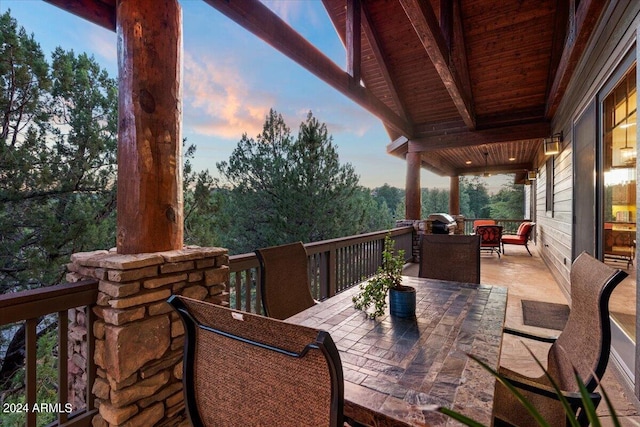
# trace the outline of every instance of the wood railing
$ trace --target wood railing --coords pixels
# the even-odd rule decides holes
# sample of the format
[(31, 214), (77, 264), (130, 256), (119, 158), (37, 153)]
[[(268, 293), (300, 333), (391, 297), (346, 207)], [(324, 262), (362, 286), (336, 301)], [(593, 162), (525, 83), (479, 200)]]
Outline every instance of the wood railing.
[[(93, 280), (69, 284), (65, 284), (8, 294), (0, 295), (0, 327), (15, 324), (25, 324), (25, 400), (23, 405), (10, 405), (4, 401), (0, 418), (11, 412), (22, 411), (25, 415), (25, 425), (29, 427), (36, 426), (36, 415), (45, 412), (57, 412), (57, 420), (48, 425), (69, 427), (74, 426), (90, 426), (93, 417), (97, 412), (91, 391), (96, 371), (93, 359), (94, 344), (93, 329), (94, 314), (90, 308), (96, 304), (98, 293), (98, 282)], [(86, 354), (86, 385), (87, 389), (85, 407), (70, 412), (68, 405), (68, 365), (69, 321), (68, 310), (85, 307), (87, 335)], [(53, 316), (57, 325), (58, 339), (57, 344), (57, 374), (58, 402), (37, 402), (37, 367), (38, 325), (42, 318), (47, 316)], [(38, 412), (43, 406), (47, 409)]]
[[(323, 300), (359, 283), (374, 274), (381, 263), (385, 235), (390, 232), (397, 250), (405, 250), (405, 260), (411, 260), (412, 254), (413, 226), (394, 228), (394, 229), (304, 244), (308, 257), (308, 264), (311, 292), (315, 299)], [(258, 261), (254, 253), (229, 256), (231, 274), (229, 286), (230, 304), (232, 308), (262, 314), (261, 298), (259, 291), (260, 269)]]
[[(503, 234), (516, 234), (518, 228), (521, 223), (529, 220), (517, 219), (493, 219), (497, 225), (503, 226)], [(464, 234), (473, 234), (473, 222), (478, 219), (465, 218), (464, 225)]]

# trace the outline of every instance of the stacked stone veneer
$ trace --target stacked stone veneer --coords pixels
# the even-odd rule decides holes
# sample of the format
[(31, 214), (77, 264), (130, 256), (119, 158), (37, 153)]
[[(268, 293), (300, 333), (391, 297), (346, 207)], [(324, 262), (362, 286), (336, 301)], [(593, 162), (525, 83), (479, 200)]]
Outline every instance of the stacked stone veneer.
[(69, 318), (68, 349), (68, 374), (71, 379), (68, 383), (68, 403), (72, 403), (74, 410), (86, 407), (87, 397), (87, 372), (86, 372), (88, 353), (88, 343), (86, 307), (79, 307), (68, 310)]
[[(92, 389), (100, 412), (93, 420), (93, 426), (167, 426), (190, 425), (186, 418), (182, 389), (182, 365), (184, 334), (182, 322), (166, 300), (173, 293), (228, 306), (227, 284), (229, 279), (228, 253), (226, 249), (189, 247), (181, 250), (147, 254), (121, 255), (113, 252), (99, 251), (72, 255), (67, 280), (72, 281), (93, 278), (99, 279), (99, 294), (97, 304), (94, 308), (97, 319), (94, 324), (95, 346), (94, 359), (98, 368), (97, 377)], [(70, 348), (76, 348), (77, 343), (70, 343)], [(79, 332), (75, 336), (87, 337)]]

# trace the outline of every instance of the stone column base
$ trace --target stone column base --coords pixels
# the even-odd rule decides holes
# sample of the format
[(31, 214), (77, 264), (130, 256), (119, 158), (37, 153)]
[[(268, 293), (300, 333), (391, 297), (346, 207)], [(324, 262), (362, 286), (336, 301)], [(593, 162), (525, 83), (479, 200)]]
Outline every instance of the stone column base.
[[(222, 305), (228, 305), (229, 260), (227, 249), (188, 247), (182, 250), (155, 253), (123, 255), (107, 251), (99, 251), (73, 254), (68, 269), (67, 280), (71, 282), (91, 278), (99, 279), (99, 292), (97, 304), (93, 309), (98, 319), (93, 326), (95, 340), (94, 359), (98, 369), (93, 391), (100, 412), (93, 420), (94, 426), (175, 426), (187, 423), (182, 388), (182, 365), (184, 334), (182, 322), (166, 301), (173, 293)], [(73, 359), (75, 351), (68, 356)], [(75, 343), (70, 343), (70, 348), (74, 348)]]

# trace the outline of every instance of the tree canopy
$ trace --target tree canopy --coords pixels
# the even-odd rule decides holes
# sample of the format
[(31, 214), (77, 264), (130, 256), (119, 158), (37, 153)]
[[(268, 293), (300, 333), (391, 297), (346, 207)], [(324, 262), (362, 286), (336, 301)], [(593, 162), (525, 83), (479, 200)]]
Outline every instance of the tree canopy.
[(320, 123), (310, 112), (300, 125), (297, 137), (293, 137), (282, 116), (272, 109), (267, 116), (261, 133), (254, 139), (244, 134), (228, 161), (218, 163), (217, 167), (229, 189), (227, 204), (227, 212), (234, 212), (227, 238), (227, 246), (236, 251), (252, 251), (257, 248), (300, 240), (308, 242), (360, 233), (377, 227), (384, 228), (389, 226), (388, 221), (384, 226), (376, 215), (377, 205), (369, 192), (359, 186), (359, 178), (350, 164), (341, 164), (336, 149), (324, 123)]
[(91, 57), (58, 48), (51, 55), (51, 64), (47, 61), (39, 45), (7, 12), (0, 17), (0, 177), (0, 273), (1, 293), (12, 287), (33, 287), (58, 283), (64, 276), (64, 265), (71, 253), (101, 247), (112, 247), (114, 242), (115, 160), (117, 121), (117, 84)]

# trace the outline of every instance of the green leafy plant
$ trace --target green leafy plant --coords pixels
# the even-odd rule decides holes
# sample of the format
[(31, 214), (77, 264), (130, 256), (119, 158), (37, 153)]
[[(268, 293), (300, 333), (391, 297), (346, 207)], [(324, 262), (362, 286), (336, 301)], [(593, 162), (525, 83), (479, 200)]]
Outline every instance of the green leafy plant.
[[(490, 373), (502, 384), (508, 389), (527, 410), (536, 421), (537, 425), (544, 427), (551, 427), (551, 425), (546, 421), (535, 407), (509, 382), (507, 378), (473, 355), (468, 355)], [(591, 394), (587, 389), (583, 381), (576, 371), (575, 378), (578, 385), (583, 409), (591, 427), (601, 427), (601, 423), (596, 413), (596, 409), (590, 396)], [(569, 424), (573, 427), (580, 427), (578, 415), (573, 411), (568, 401), (564, 396), (560, 388), (557, 383), (531, 351), (527, 348), (539, 367), (543, 370), (545, 375), (550, 382), (562, 405)], [(482, 423), (476, 421), (464, 415), (445, 407), (439, 407), (438, 411), (458, 421), (464, 425), (472, 427), (485, 427)], [(608, 395), (600, 384), (600, 390), (605, 401), (610, 415), (613, 426), (618, 427), (621, 425)]]
[[(354, 307), (359, 310), (365, 311), (370, 318), (375, 318), (382, 315), (386, 306), (386, 297), (389, 290), (393, 288), (400, 289), (403, 287), (402, 282), (402, 271), (404, 264), (404, 250), (395, 250), (395, 243), (391, 238), (389, 232), (385, 237), (382, 258), (382, 263), (373, 277), (366, 282), (360, 285), (360, 292), (353, 299)], [(373, 305), (373, 312), (367, 312), (367, 311)]]

